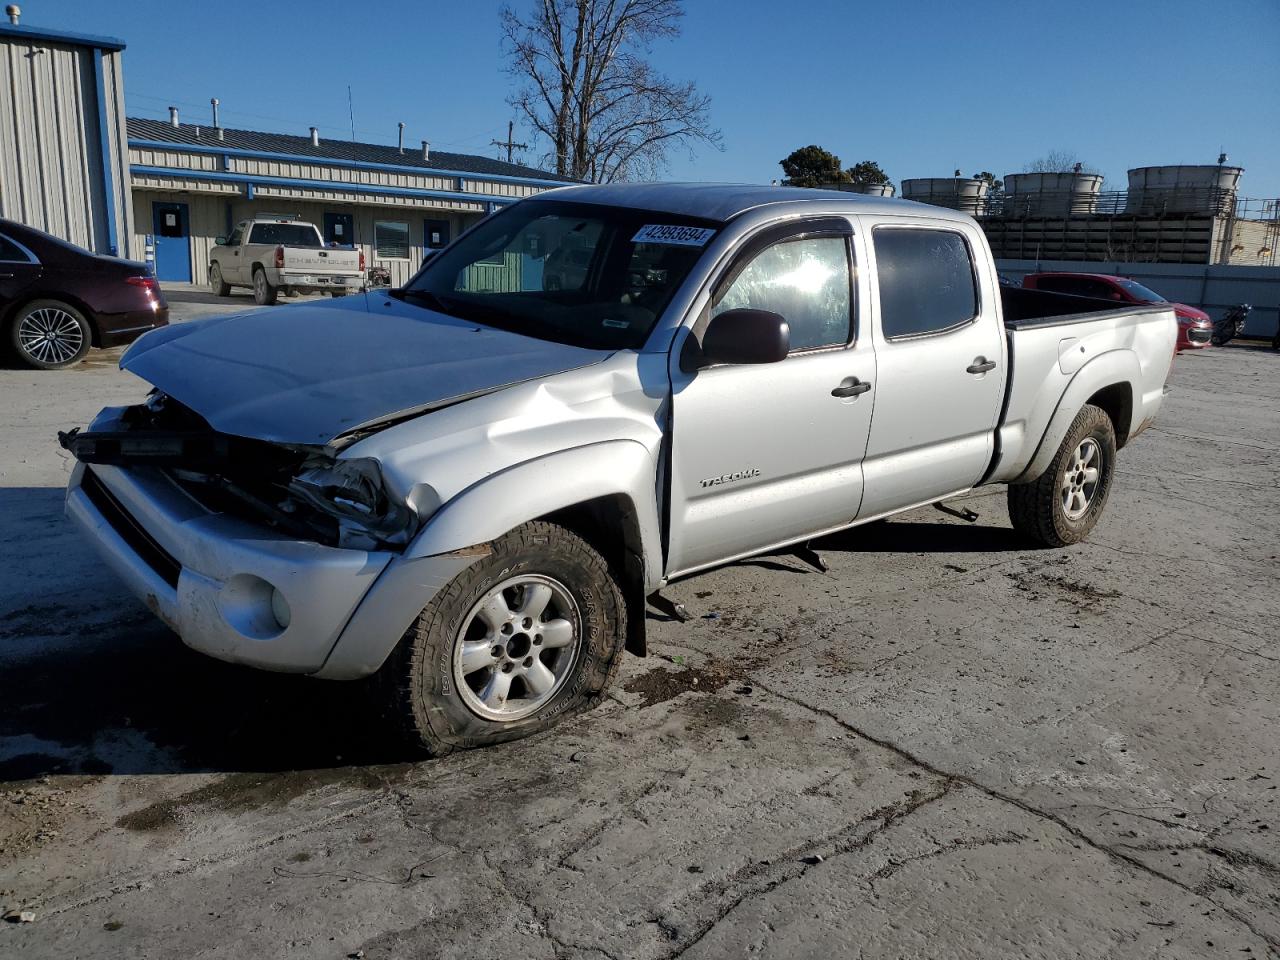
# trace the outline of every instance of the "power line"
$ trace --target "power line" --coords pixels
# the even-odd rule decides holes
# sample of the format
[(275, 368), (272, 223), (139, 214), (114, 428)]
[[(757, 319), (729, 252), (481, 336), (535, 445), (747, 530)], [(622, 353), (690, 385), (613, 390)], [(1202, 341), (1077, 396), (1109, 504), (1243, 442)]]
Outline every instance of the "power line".
[(506, 148), (507, 158), (508, 163), (512, 162), (513, 149), (518, 148), (522, 150), (528, 149), (527, 144), (521, 143), (517, 143), (513, 141), (513, 121), (509, 121), (507, 128), (507, 137), (506, 141), (490, 140), (491, 145)]

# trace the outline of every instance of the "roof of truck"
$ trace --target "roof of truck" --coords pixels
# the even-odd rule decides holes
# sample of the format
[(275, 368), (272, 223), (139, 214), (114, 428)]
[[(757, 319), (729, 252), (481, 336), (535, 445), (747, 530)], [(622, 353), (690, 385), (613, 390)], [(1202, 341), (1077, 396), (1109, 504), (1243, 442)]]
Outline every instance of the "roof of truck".
[(686, 183), (584, 185), (556, 189), (539, 194), (534, 199), (568, 200), (630, 207), (725, 222), (749, 210), (768, 205), (799, 203), (820, 203), (825, 207), (848, 207), (850, 213), (909, 215), (926, 215), (932, 218), (965, 221), (970, 219), (967, 215), (950, 209), (903, 200), (830, 190), (765, 185)]

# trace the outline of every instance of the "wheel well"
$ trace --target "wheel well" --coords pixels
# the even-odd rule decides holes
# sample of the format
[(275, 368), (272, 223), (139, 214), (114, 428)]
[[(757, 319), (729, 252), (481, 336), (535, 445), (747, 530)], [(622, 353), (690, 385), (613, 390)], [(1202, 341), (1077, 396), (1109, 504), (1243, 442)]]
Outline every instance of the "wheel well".
[(1087, 402), (1102, 409), (1111, 419), (1116, 437), (1117, 450), (1124, 446), (1128, 439), (1131, 426), (1133, 403), (1132, 390), (1127, 383), (1118, 383), (1107, 387), (1095, 393)]
[(554, 511), (536, 519), (558, 524), (578, 534), (602, 555), (619, 581), (627, 608), (627, 626), (626, 649), (637, 656), (646, 656), (645, 619), (646, 615), (645, 580), (643, 542), (638, 515), (630, 498), (621, 493), (596, 498)]

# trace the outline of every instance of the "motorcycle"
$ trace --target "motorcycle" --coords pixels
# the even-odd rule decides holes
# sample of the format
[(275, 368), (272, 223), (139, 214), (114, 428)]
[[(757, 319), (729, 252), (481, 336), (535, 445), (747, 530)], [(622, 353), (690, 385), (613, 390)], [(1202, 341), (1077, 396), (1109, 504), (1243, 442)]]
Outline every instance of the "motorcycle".
[(1248, 316), (1252, 309), (1251, 304), (1243, 303), (1229, 309), (1223, 317), (1215, 322), (1211, 340), (1213, 345), (1220, 346), (1241, 335), (1245, 326)]

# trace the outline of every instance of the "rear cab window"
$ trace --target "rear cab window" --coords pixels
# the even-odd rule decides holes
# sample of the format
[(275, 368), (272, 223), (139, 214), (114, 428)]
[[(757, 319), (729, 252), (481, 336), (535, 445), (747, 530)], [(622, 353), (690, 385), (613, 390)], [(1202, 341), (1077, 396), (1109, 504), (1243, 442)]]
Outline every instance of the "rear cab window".
[(879, 226), (872, 231), (878, 281), (881, 329), (886, 339), (899, 339), (943, 333), (966, 325), (978, 317), (979, 300), (973, 256), (966, 238), (958, 231), (930, 228)]
[(283, 223), (255, 223), (251, 229), (249, 243), (314, 248), (323, 246), (320, 237), (314, 226), (305, 224)]

